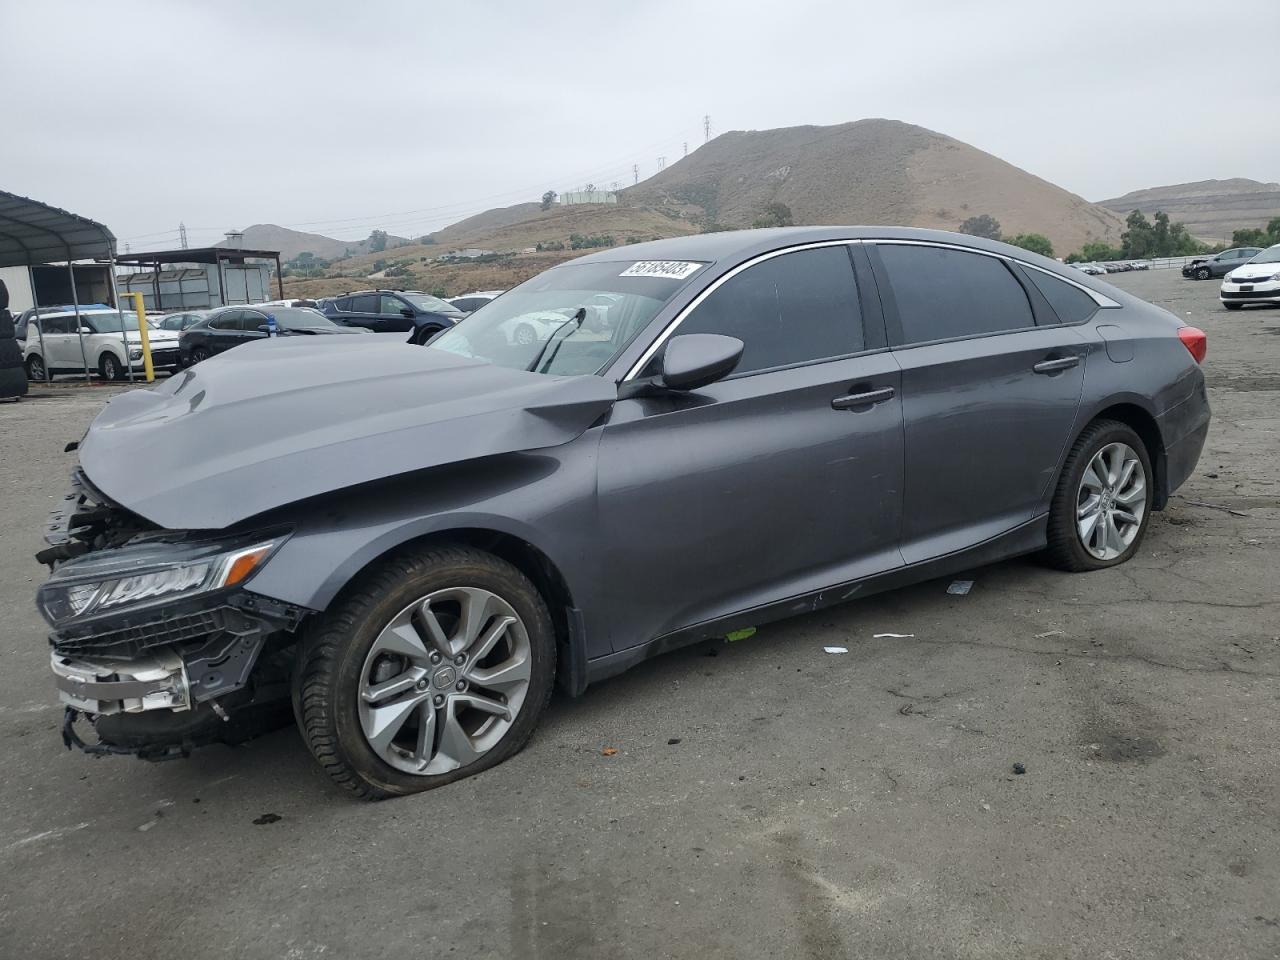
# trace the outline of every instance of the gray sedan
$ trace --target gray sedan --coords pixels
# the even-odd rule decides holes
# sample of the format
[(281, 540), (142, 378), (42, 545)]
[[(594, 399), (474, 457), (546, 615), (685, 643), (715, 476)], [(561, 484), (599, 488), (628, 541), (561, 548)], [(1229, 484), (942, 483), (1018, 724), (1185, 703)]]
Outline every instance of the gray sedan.
[[(1165, 311), (1028, 251), (968, 236), (909, 229), (820, 227), (708, 234), (603, 251), (536, 275), (421, 348), (380, 337), (270, 339), (206, 361), (154, 389), (114, 397), (82, 441), (75, 487), (46, 527), (52, 572), (37, 600), (53, 631), (53, 671), (65, 705), (64, 738), (88, 751), (164, 758), (259, 732), (277, 707), (296, 717), (312, 754), (337, 783), (365, 799), (412, 793), (479, 772), (514, 754), (529, 738), (557, 683), (570, 695), (673, 647), (1032, 551), (1065, 571), (1105, 570), (1134, 556), (1152, 517), (1195, 468), (1210, 422), (1202, 372), (1206, 336)], [(546, 335), (527, 342), (506, 335), (513, 317), (556, 316)], [(608, 298), (608, 324), (588, 322), (589, 304)]]

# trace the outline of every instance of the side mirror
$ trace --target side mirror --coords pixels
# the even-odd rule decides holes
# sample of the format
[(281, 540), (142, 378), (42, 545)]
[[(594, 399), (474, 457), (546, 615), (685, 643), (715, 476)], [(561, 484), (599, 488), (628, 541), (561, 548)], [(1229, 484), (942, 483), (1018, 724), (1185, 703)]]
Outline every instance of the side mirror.
[(87, 335), (92, 335), (94, 331), (86, 326), (81, 326), (78, 331), (80, 334)]
[(409, 308), (403, 308), (399, 311), (401, 315), (407, 318), (412, 318), (416, 315), (413, 310)]
[(673, 337), (667, 344), (663, 357), (662, 370), (656, 379), (656, 384), (667, 389), (684, 391), (696, 389), (722, 379), (735, 369), (741, 358), (744, 348), (743, 342), (737, 338), (712, 334), (687, 334)]

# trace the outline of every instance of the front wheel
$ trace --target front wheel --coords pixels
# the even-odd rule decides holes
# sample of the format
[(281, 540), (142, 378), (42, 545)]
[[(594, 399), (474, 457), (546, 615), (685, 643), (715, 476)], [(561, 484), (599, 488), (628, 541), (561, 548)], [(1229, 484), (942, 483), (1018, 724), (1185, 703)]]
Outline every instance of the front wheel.
[(209, 358), (211, 354), (209, 350), (203, 346), (196, 346), (190, 350), (190, 364), (195, 365)]
[(33, 354), (27, 357), (25, 364), (27, 376), (30, 381), (43, 382), (46, 378), (46, 371), (42, 358), (38, 355)]
[(99, 366), (99, 370), (101, 378), (108, 381), (118, 381), (124, 379), (125, 376), (123, 366), (117, 357), (113, 354), (108, 352), (103, 354), (100, 359)]
[(549, 700), (554, 679), (556, 648), (550, 614), (533, 584), (517, 568), (489, 554), (462, 546), (407, 550), (366, 571), (313, 626), (302, 644), (294, 680), (294, 710), (313, 756), (337, 783), (364, 799), (380, 799), (434, 788), (492, 767), (516, 753), (529, 738)]
[(1087, 427), (1069, 452), (1050, 507), (1046, 556), (1051, 565), (1073, 572), (1103, 569), (1126, 561), (1136, 552), (1147, 529), (1153, 496), (1153, 471), (1144, 443), (1133, 429), (1118, 421), (1100, 420)]
[(522, 346), (528, 346), (534, 343), (537, 337), (536, 332), (533, 327), (527, 324), (520, 324), (514, 332), (514, 336), (516, 343)]
[(1211, 275), (1211, 271), (1207, 268), (1202, 267), (1195, 271), (1194, 275), (1197, 280), (1205, 280), (1209, 279)]

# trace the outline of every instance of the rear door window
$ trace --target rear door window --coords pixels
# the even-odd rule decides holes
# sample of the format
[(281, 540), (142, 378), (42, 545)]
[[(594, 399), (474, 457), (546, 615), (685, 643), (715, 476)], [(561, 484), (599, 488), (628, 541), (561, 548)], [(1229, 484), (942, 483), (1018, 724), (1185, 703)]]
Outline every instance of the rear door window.
[(350, 303), (349, 311), (356, 313), (368, 313), (373, 314), (378, 312), (378, 308), (377, 304), (378, 300), (377, 295), (371, 295), (352, 296)]
[(1097, 311), (1098, 305), (1094, 299), (1078, 287), (1042, 271), (1029, 267), (1023, 267), (1023, 273), (1045, 297), (1059, 320), (1066, 325), (1085, 321)]
[(736, 337), (744, 342), (744, 352), (735, 374), (849, 355), (865, 349), (864, 333), (854, 272), (846, 246), (832, 246), (798, 251), (774, 257), (750, 267), (730, 278), (706, 298), (678, 327), (674, 334), (710, 333)]
[(1028, 297), (1019, 282), (1000, 258), (943, 247), (886, 243), (875, 245), (897, 307), (902, 345), (946, 339), (977, 336), (1034, 327), (1034, 317)]

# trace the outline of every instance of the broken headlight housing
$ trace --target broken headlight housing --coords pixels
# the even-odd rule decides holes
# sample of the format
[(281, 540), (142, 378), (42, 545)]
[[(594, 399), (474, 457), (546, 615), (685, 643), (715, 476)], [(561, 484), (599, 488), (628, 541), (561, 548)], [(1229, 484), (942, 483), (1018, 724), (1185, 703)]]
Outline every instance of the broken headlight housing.
[(122, 611), (130, 612), (156, 604), (217, 592), (244, 583), (260, 570), (286, 539), (285, 535), (188, 542), (145, 541), (110, 550), (96, 551), (60, 565), (37, 592), (37, 606), (52, 626), (57, 627), (71, 621)]

